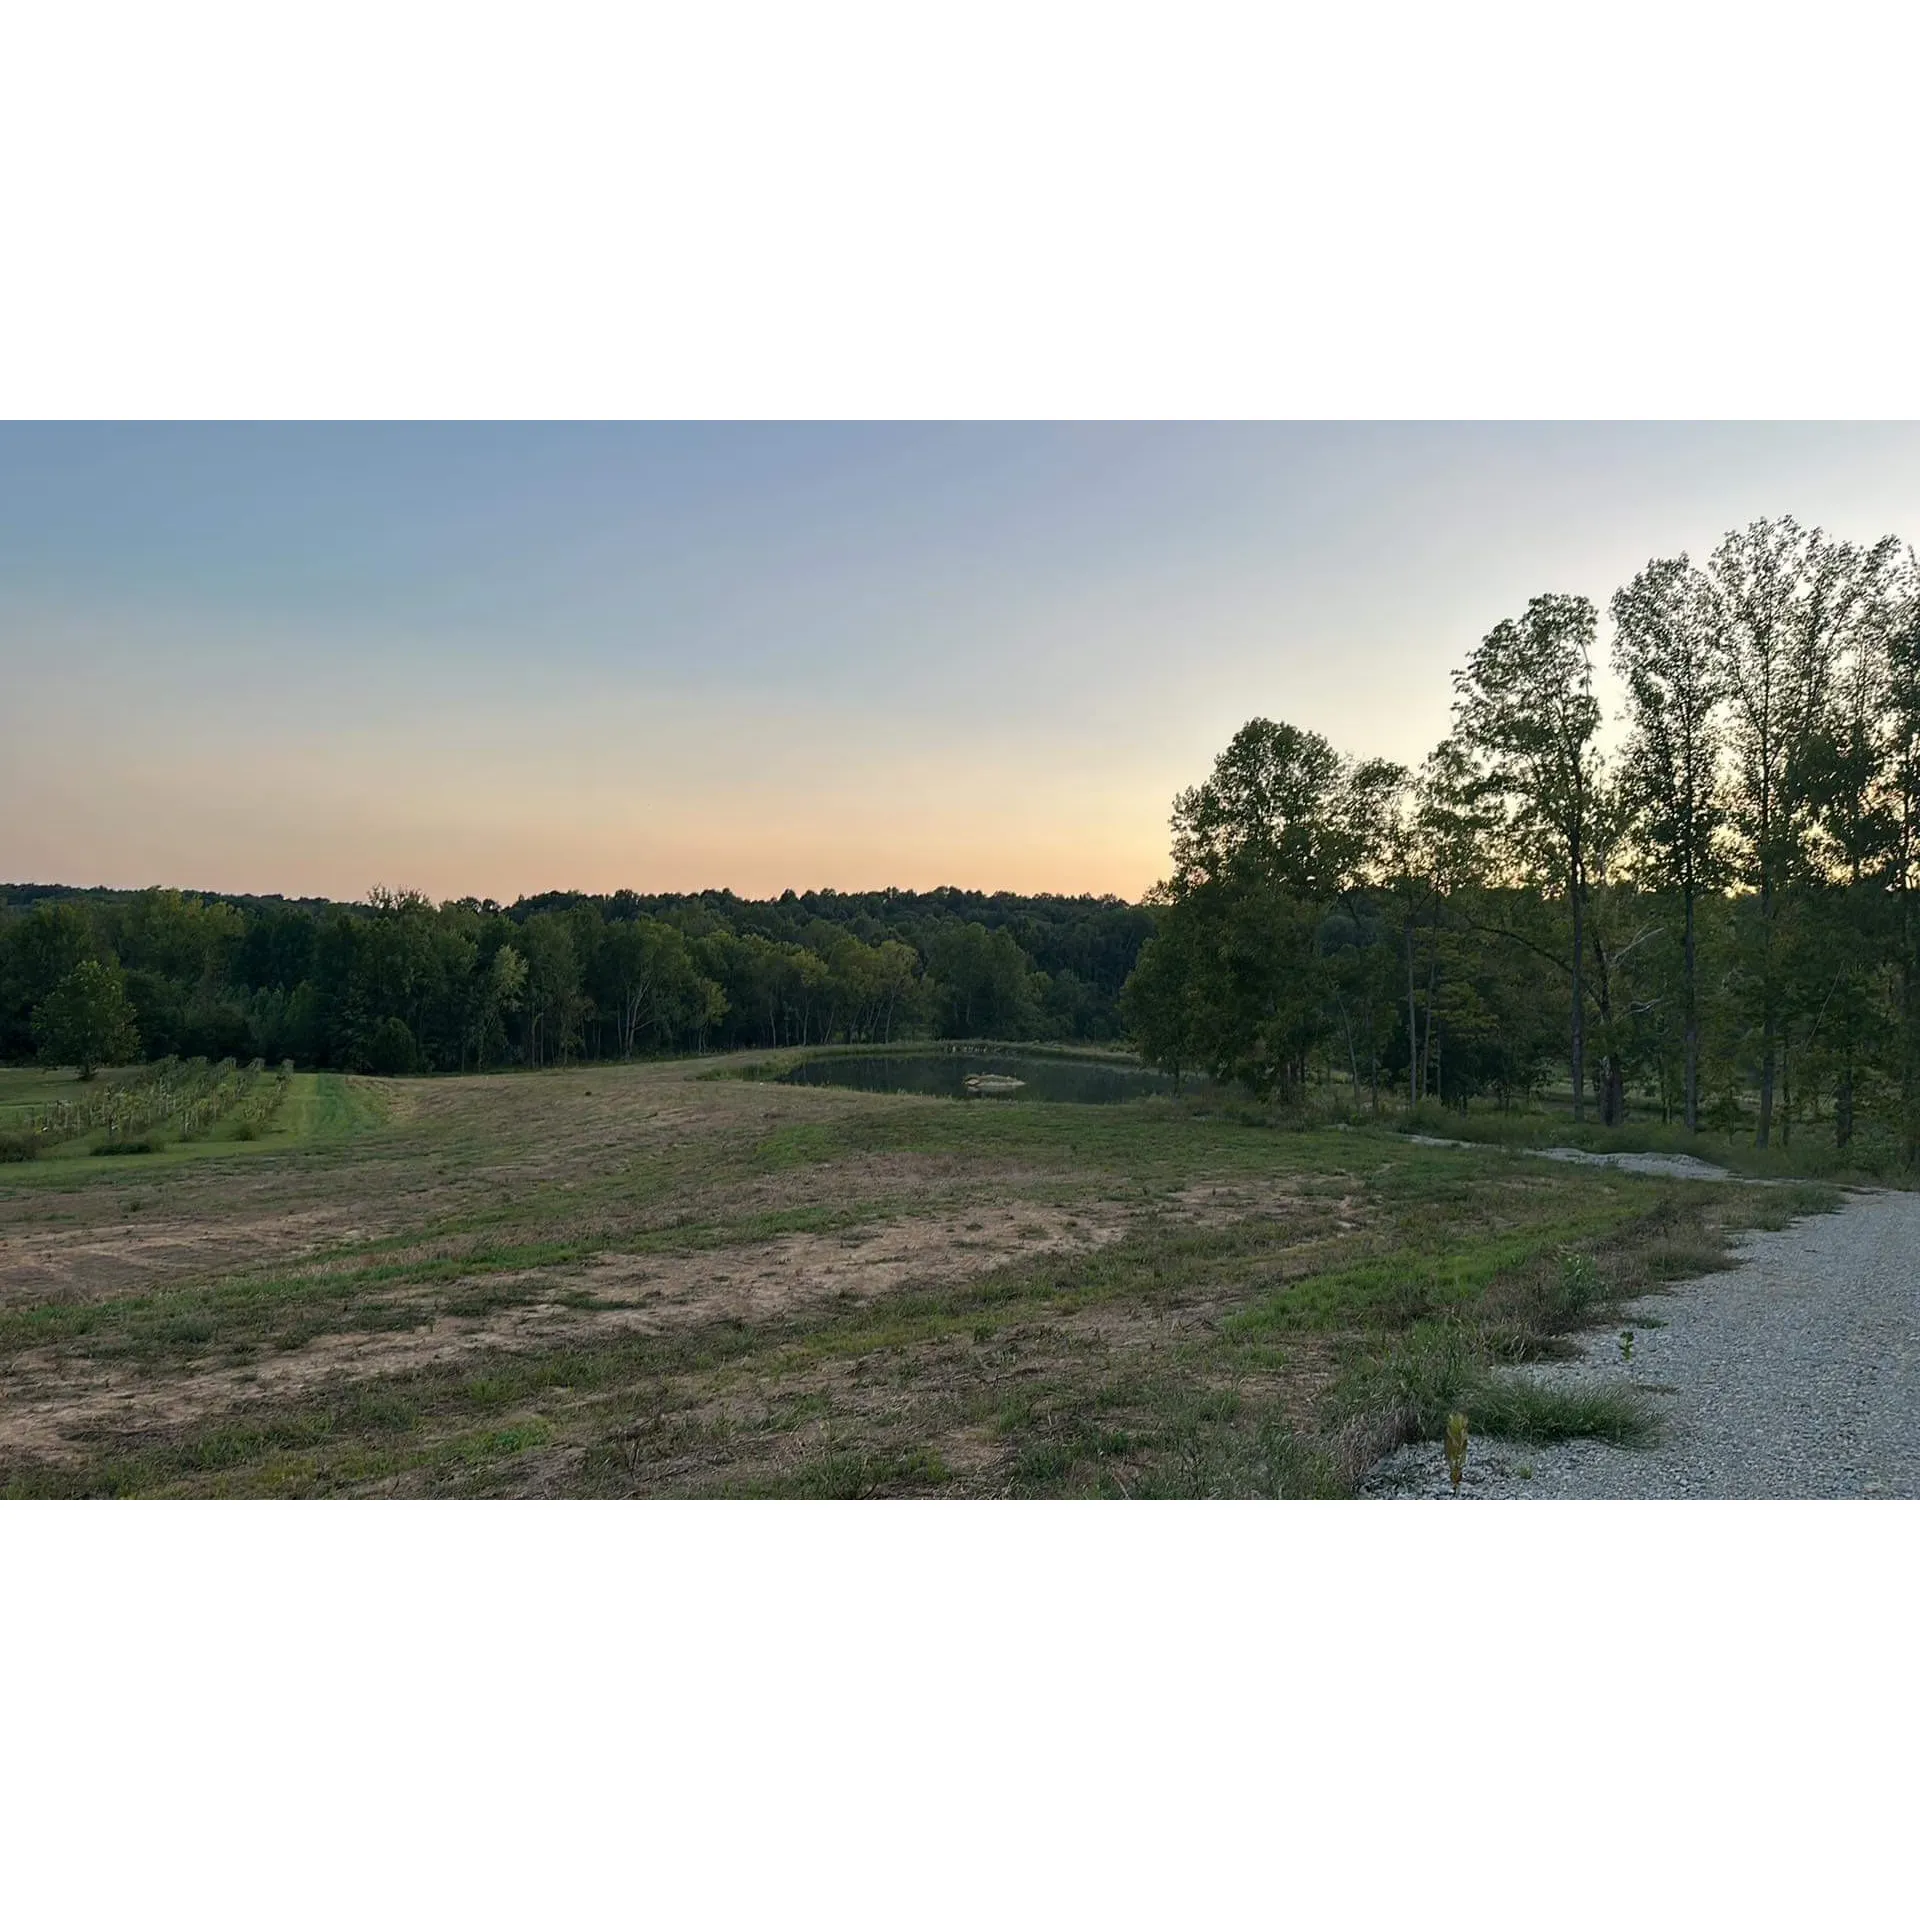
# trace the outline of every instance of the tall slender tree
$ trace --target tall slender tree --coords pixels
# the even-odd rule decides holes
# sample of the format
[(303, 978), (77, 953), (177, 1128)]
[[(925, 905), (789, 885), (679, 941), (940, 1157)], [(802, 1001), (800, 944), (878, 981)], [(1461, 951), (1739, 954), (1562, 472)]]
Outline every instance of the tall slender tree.
[(1854, 1128), (1856, 1066), (1860, 1037), (1871, 1021), (1869, 993), (1881, 890), (1874, 877), (1890, 850), (1892, 785), (1886, 777), (1892, 748), (1887, 638), (1897, 608), (1900, 544), (1891, 536), (1866, 549), (1826, 543), (1816, 557), (1817, 577), (1809, 651), (1821, 657), (1826, 681), (1817, 707), (1811, 705), (1795, 762), (1796, 785), (1805, 795), (1818, 841), (1814, 853), (1820, 871), (1810, 877), (1823, 894), (1815, 946), (1821, 957), (1821, 1013), (1828, 1030), (1826, 1049), (1834, 1069), (1835, 1144), (1845, 1150)]
[(1758, 908), (1757, 984), (1761, 1035), (1759, 1106), (1755, 1143), (1764, 1149), (1771, 1141), (1781, 1005), (1775, 937), (1783, 890), (1794, 862), (1790, 754), (1794, 745), (1796, 709), (1807, 685), (1804, 670), (1796, 671), (1797, 634), (1812, 542), (1791, 515), (1728, 534), (1716, 549), (1707, 569), (1714, 591), (1716, 644), (1730, 697), (1733, 774), (1730, 815), (1737, 832), (1741, 878), (1756, 892)]
[(1624, 769), (1637, 839), (1651, 869), (1680, 895), (1683, 921), (1684, 1124), (1690, 1132), (1698, 1129), (1700, 1041), (1696, 921), (1697, 896), (1718, 877), (1716, 839), (1725, 816), (1720, 793), (1720, 717), (1725, 691), (1711, 588), (1683, 552), (1678, 558), (1652, 561), (1612, 598), (1614, 664), (1626, 686), (1631, 730)]
[[(1418, 773), (1400, 789), (1383, 860), (1383, 877), (1399, 911), (1402, 962), (1404, 966), (1409, 1108), (1417, 1107), (1428, 1085), (1440, 964), (1442, 926), (1459, 895), (1485, 881), (1487, 862), (1497, 831), (1496, 803), (1486, 791), (1471, 758), (1456, 737), (1448, 736), (1430, 754)], [(1424, 945), (1426, 1021), (1420, 1021), (1420, 952)]]
[(1920, 954), (1915, 953), (1920, 924), (1914, 896), (1920, 885), (1920, 559), (1911, 547), (1887, 575), (1887, 616), (1876, 635), (1884, 666), (1884, 691), (1888, 721), (1885, 773), (1889, 820), (1887, 874), (1897, 905), (1895, 966), (1898, 975), (1900, 1120), (1904, 1159), (1910, 1168), (1920, 1161)]
[(1601, 712), (1592, 687), (1592, 651), (1596, 629), (1595, 608), (1583, 595), (1550, 594), (1531, 599), (1524, 615), (1493, 628), (1454, 676), (1456, 735), (1478, 765), (1486, 790), (1503, 800), (1509, 850), (1519, 869), (1566, 891), (1571, 923), (1570, 1053), (1574, 1120), (1584, 1119), (1585, 1037), (1583, 950), (1590, 833), (1600, 766), (1595, 740)]

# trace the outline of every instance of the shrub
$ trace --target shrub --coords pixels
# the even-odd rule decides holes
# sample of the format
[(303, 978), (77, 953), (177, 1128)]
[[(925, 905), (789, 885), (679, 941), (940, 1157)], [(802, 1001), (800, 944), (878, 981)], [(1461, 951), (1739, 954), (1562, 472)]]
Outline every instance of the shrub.
[(397, 1017), (388, 1017), (375, 1028), (365, 1048), (365, 1065), (368, 1072), (380, 1075), (403, 1075), (418, 1072), (419, 1052), (413, 1036), (406, 1023)]

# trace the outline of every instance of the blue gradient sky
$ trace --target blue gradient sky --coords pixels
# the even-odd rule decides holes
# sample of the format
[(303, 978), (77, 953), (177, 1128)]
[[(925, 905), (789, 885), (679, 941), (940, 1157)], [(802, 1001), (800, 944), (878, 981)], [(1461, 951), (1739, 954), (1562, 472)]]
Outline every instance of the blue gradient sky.
[(1654, 554), (1707, 550), (1726, 527), (1782, 511), (1850, 536), (1920, 535), (1920, 429), (1906, 426), (498, 426), (0, 426), (0, 878), (359, 895), (375, 882), (505, 898), (551, 886), (658, 889), (967, 885), (1137, 894), (1163, 870), (1169, 800), (1254, 713), (1316, 726), (1343, 748), (1417, 760), (1447, 727), (1451, 669), (1485, 630), (1541, 590), (1607, 594)]

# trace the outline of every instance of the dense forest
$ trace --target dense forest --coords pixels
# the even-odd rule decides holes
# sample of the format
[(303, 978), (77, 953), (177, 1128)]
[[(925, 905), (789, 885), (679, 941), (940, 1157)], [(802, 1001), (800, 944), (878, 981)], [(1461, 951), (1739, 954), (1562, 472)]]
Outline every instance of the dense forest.
[(1111, 898), (1022, 897), (961, 892), (812, 893), (753, 903), (722, 893), (681, 896), (549, 894), (503, 907), (492, 901), (431, 902), (416, 893), (377, 892), (364, 903), (17, 885), (0, 892), (0, 1058), (90, 1066), (128, 1057), (291, 1060), (300, 1066), (388, 1073), (544, 1065), (672, 1051), (939, 1036), (1103, 1041), (1121, 1036), (1117, 997), (1153, 924), (1151, 913)]
[(1160, 924), (1123, 996), (1129, 1024), (1149, 1058), (1176, 1069), (1199, 1066), (1282, 1100), (1335, 1073), (1365, 1102), (1523, 1102), (1556, 1084), (1575, 1119), (1622, 1120), (1630, 1093), (1686, 1127), (1750, 1128), (1762, 1148), (1817, 1125), (1843, 1150), (1867, 1133), (1910, 1165), (1920, 1154), (1920, 873), (1920, 573), (1912, 550), (1891, 538), (1863, 548), (1780, 518), (1728, 534), (1702, 566), (1683, 555), (1653, 562), (1611, 597), (1611, 658), (1626, 695), (1620, 744), (1603, 755), (1594, 674), (1600, 614), (1583, 596), (1543, 595), (1486, 635), (1456, 672), (1452, 729), (1418, 770), (1341, 755), (1320, 735), (1260, 719), (1241, 729), (1206, 781), (1176, 800), (1172, 875), (1155, 893)]

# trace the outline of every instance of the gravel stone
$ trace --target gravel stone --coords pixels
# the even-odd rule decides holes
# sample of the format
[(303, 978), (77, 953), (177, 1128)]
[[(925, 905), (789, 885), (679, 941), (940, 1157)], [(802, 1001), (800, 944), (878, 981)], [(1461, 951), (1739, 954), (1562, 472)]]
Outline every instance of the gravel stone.
[(1596, 1153), (1572, 1148), (1527, 1149), (1530, 1156), (1672, 1178), (1721, 1181), (1730, 1178), (1727, 1168), (1690, 1155), (1643, 1152)]
[[(1672, 1178), (1723, 1180), (1730, 1178), (1727, 1168), (1690, 1155), (1643, 1152), (1620, 1152), (1598, 1153), (1576, 1148), (1559, 1147), (1540, 1149), (1508, 1149), (1532, 1157)], [(1403, 1136), (1412, 1143), (1429, 1146), (1483, 1150), (1478, 1143), (1439, 1136), (1408, 1134)]]
[[(1643, 1452), (1583, 1440), (1541, 1448), (1471, 1437), (1461, 1496), (1481, 1498), (1853, 1498), (1920, 1497), (1920, 1193), (1881, 1191), (1853, 1196), (1839, 1212), (1806, 1218), (1777, 1233), (1747, 1232), (1734, 1241), (1739, 1265), (1643, 1298), (1620, 1326), (1582, 1336), (1580, 1359), (1515, 1370), (1565, 1385), (1628, 1384), (1652, 1395), (1666, 1422), (1657, 1445)], [(1442, 1448), (1434, 1442), (1400, 1449), (1368, 1477), (1363, 1493), (1386, 1498), (1452, 1497)], [(1631, 1358), (1622, 1352), (1622, 1328), (1632, 1327)]]

